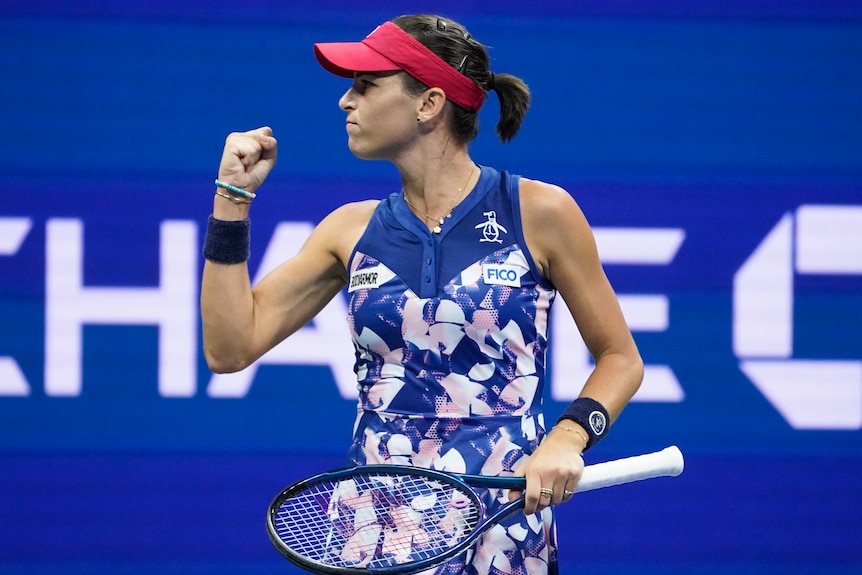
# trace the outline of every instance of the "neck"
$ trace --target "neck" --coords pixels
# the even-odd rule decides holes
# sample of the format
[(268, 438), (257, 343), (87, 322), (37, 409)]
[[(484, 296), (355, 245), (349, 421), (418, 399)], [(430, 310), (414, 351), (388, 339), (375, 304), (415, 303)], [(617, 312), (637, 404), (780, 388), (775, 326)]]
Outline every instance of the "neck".
[(405, 184), (404, 191), (405, 200), (416, 216), (423, 220), (434, 233), (441, 233), (442, 227), (451, 216), (453, 210), (470, 192), (478, 180), (479, 169), (471, 160), (467, 166), (458, 166), (459, 170), (468, 169), (466, 177), (456, 189), (452, 183), (453, 175), (457, 177), (454, 165), (450, 173), (435, 174), (435, 179), (439, 184), (447, 187), (438, 191), (430, 192), (431, 188), (426, 186), (422, 188), (425, 193), (413, 195)]
[(475, 164), (465, 151), (449, 158), (436, 158), (431, 161), (422, 161), (413, 166), (409, 161), (398, 165), (405, 194), (414, 204), (431, 213), (443, 210), (453, 201), (457, 201), (459, 193), (465, 195), (469, 190), (464, 189), (474, 182), (474, 172), (478, 171)]

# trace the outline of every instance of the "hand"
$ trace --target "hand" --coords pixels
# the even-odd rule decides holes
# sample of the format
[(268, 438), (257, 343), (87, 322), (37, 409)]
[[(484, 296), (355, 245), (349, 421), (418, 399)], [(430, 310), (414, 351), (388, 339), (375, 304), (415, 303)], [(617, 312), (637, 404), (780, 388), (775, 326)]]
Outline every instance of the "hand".
[(250, 192), (256, 190), (265, 180), (275, 163), (277, 154), (277, 142), (270, 127), (262, 127), (257, 129), (240, 133), (231, 133), (226, 140), (218, 172), (218, 179)]
[[(520, 466), (515, 470), (515, 474), (526, 478), (524, 514), (534, 513), (552, 505), (557, 505), (568, 500), (574, 492), (584, 470), (584, 463), (580, 454), (583, 447), (583, 442), (578, 435), (561, 429), (552, 429), (532, 455)], [(522, 496), (522, 492), (512, 489), (509, 494), (509, 500), (514, 500)], [(542, 489), (553, 491), (552, 495), (543, 494)]]

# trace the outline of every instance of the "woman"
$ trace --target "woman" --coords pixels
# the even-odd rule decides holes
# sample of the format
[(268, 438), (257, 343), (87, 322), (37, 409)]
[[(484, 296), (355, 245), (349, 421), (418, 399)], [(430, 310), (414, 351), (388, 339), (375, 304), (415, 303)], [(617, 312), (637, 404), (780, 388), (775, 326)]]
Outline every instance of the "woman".
[[(359, 393), (358, 415), (348, 456), (351, 464), (400, 463), (464, 473), (525, 475), (525, 512), (486, 534), (469, 553), (438, 569), (437, 573), (557, 573), (553, 507), (571, 498), (583, 469), (582, 452), (600, 439), (637, 389), (642, 378), (643, 364), (599, 260), (589, 224), (569, 193), (555, 186), (476, 165), (466, 147), (478, 132), (477, 114), (489, 90), (498, 94), (502, 114), (496, 132), (504, 143), (516, 135), (529, 104), (529, 92), (520, 78), (490, 72), (487, 50), (456, 23), (433, 15), (401, 16), (376, 28), (363, 42), (315, 44), (316, 59), (330, 72), (354, 79), (338, 104), (346, 114), (348, 147), (359, 158), (390, 160), (400, 172), (403, 188), (382, 201), (362, 201), (339, 207), (320, 222), (299, 252), (252, 288), (247, 267), (249, 204), (275, 162), (277, 144), (269, 127), (230, 135), (225, 143), (204, 252), (206, 257), (201, 298), (206, 359), (214, 372), (241, 370), (310, 320), (347, 285), (350, 300), (348, 318), (354, 342)], [(581, 394), (549, 432), (545, 426), (542, 403), (550, 305), (558, 291), (563, 297), (596, 362)], [(496, 494), (488, 494), (488, 504), (497, 505)]]

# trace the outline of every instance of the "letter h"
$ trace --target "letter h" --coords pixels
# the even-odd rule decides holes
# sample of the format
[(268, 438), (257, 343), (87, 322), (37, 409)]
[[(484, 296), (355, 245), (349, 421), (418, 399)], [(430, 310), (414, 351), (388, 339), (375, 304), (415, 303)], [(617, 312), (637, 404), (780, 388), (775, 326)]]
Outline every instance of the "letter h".
[(163, 221), (160, 230), (160, 285), (154, 288), (104, 287), (83, 287), (83, 223), (76, 219), (51, 219), (46, 224), (45, 393), (50, 396), (80, 396), (82, 385), (82, 336), (84, 324), (159, 325), (158, 364), (158, 388), (161, 395), (168, 397), (190, 397), (196, 393), (197, 325), (196, 290), (197, 260), (197, 227), (193, 222)]

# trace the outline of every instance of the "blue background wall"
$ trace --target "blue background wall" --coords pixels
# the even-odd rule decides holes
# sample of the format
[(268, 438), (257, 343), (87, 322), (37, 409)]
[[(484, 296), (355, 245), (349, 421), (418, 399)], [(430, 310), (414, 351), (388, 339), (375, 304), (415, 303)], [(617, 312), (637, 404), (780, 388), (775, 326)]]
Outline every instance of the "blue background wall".
[[(253, 208), (253, 271), (279, 222), (314, 222), (346, 200), (383, 196), (399, 187), (391, 165), (356, 160), (347, 151), (337, 99), (348, 84), (320, 70), (310, 53), (313, 41), (359, 39), (384, 20), (403, 12), (438, 11), (464, 23), (492, 50), (494, 71), (521, 75), (532, 87), (534, 104), (520, 135), (505, 147), (494, 139), (495, 99), (482, 112), (483, 133), (471, 148), (476, 161), (564, 185), (598, 228), (684, 229), (685, 239), (672, 262), (661, 268), (609, 263), (607, 271), (619, 293), (664, 294), (670, 304), (667, 329), (634, 334), (647, 363), (670, 366), (685, 394), (681, 401), (640, 401), (630, 404), (609, 438), (587, 456), (590, 463), (678, 444), (688, 457), (684, 475), (587, 494), (560, 508), (563, 573), (850, 573), (862, 570), (862, 432), (851, 414), (862, 411), (862, 330), (862, 274), (794, 274), (792, 356), (778, 359), (844, 362), (852, 374), (845, 386), (850, 422), (823, 414), (812, 424), (798, 425), (742, 371), (749, 354), (735, 346), (735, 274), (786, 214), (798, 220), (801, 206), (839, 206), (851, 214), (862, 208), (862, 6), (855, 2), (580, 2), (539, 2), (505, 8), (476, 2), (291, 2), (76, 2), (0, 2), (0, 240), (0, 368), (0, 484), (0, 573), (294, 573), (265, 539), (263, 513), (272, 495), (297, 478), (340, 464), (352, 423), (353, 403), (339, 394), (330, 369), (315, 362), (262, 366), (243, 398), (215, 398), (208, 392), (209, 372), (196, 350), (194, 387), (188, 397), (165, 397), (159, 392), (157, 326), (86, 323), (82, 329), (81, 392), (61, 397), (46, 389), (46, 371), (64, 368), (46, 353), (49, 226), (70, 218), (84, 225), (83, 285), (113, 289), (160, 286), (159, 227), (165, 221), (187, 222), (200, 234), (211, 207), (212, 182), (226, 133), (270, 124), (280, 141), (279, 162)], [(787, 383), (797, 403), (836, 394), (828, 381), (800, 376)], [(840, 261), (861, 260), (859, 234), (842, 227), (849, 240)], [(549, 395), (547, 412), (554, 417), (566, 404)], [(198, 329), (187, 334), (199, 351)]]

